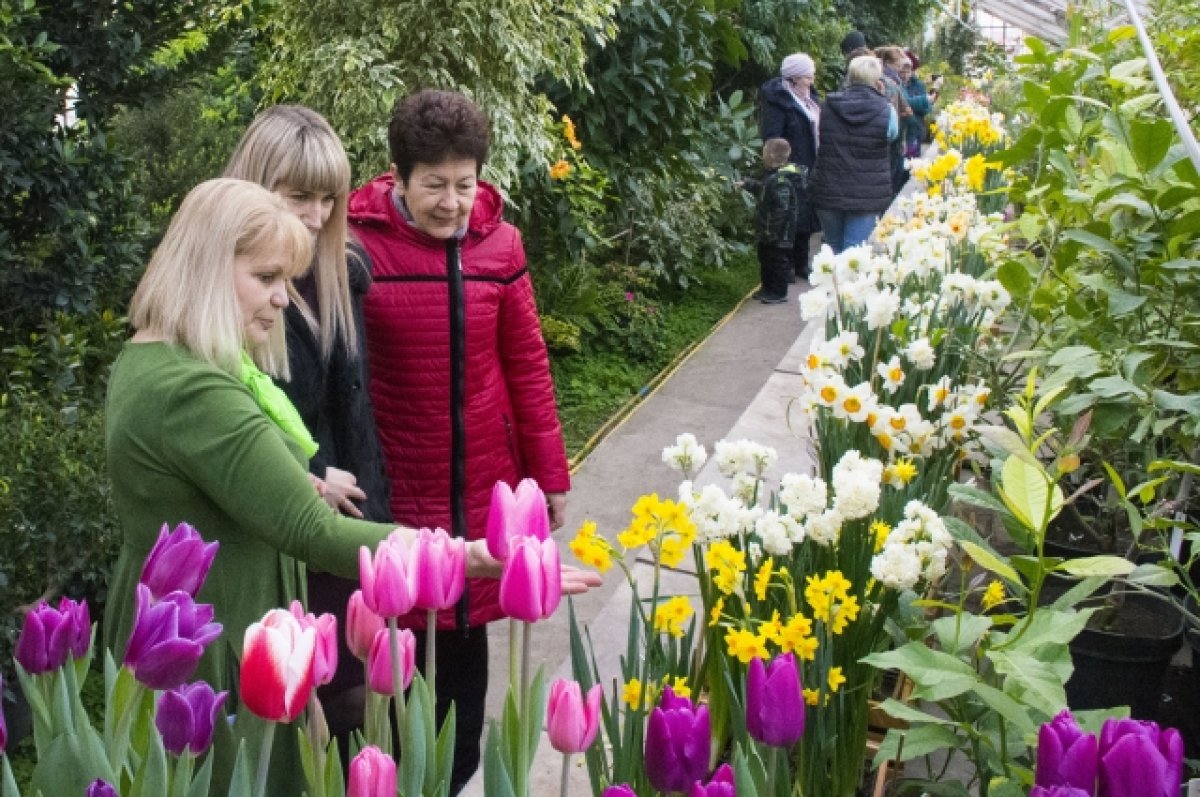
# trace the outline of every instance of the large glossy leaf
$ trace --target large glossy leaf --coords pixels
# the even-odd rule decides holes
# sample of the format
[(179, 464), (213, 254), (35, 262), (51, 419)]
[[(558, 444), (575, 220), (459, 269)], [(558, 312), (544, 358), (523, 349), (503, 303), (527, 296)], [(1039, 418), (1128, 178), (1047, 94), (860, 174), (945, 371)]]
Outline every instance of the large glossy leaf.
[(894, 650), (877, 653), (864, 658), (866, 662), (884, 669), (892, 668), (899, 669), (912, 679), (915, 685), (913, 698), (934, 701), (955, 697), (976, 688), (982, 683), (978, 673), (970, 666), (956, 657), (940, 651), (934, 651), (921, 642), (912, 642)]
[(1163, 160), (1175, 139), (1176, 135), (1172, 123), (1165, 118), (1151, 121), (1135, 120), (1130, 123), (1131, 140), (1130, 145), (1132, 152), (1142, 170), (1147, 172), (1155, 168)]
[(987, 570), (1013, 583), (1019, 583), (1020, 579), (1016, 571), (1006, 562), (993, 551), (984, 548), (969, 541), (963, 541), (959, 543), (975, 563)]
[(1010, 511), (1033, 531), (1039, 531), (1045, 528), (1048, 522), (1061, 508), (1063, 501), (1062, 489), (1053, 484), (1043, 468), (1037, 463), (1030, 464), (1025, 458), (1010, 456), (1003, 465), (1001, 475), (1001, 497)]
[(1078, 577), (1105, 577), (1109, 578), (1128, 575), (1133, 572), (1135, 565), (1122, 557), (1107, 555), (1096, 556), (1065, 560), (1056, 569)]

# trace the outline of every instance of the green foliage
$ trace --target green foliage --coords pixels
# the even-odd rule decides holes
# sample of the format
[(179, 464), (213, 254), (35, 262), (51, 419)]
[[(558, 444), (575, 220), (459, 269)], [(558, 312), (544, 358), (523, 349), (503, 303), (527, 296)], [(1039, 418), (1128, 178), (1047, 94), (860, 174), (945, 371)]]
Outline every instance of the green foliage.
[(849, 22), (845, 32), (854, 29), (862, 31), (866, 37), (869, 46), (910, 41), (921, 33), (931, 9), (935, 8), (935, 0), (835, 0), (834, 4), (836, 11)]

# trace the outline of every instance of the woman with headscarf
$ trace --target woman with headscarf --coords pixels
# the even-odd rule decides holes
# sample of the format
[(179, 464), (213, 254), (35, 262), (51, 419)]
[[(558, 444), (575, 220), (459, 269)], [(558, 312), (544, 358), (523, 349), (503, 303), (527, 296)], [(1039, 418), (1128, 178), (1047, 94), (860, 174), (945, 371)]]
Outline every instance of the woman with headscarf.
[[(795, 53), (786, 57), (781, 64), (780, 76), (768, 80), (761, 88), (762, 110), (760, 120), (760, 137), (764, 141), (774, 138), (784, 138), (791, 146), (789, 162), (798, 165), (805, 174), (813, 168), (817, 157), (819, 123), (821, 110), (819, 96), (813, 87), (815, 76), (815, 62), (805, 53)], [(809, 271), (809, 236), (821, 228), (815, 214), (805, 201), (801, 209), (793, 251), (794, 277), (807, 278)]]

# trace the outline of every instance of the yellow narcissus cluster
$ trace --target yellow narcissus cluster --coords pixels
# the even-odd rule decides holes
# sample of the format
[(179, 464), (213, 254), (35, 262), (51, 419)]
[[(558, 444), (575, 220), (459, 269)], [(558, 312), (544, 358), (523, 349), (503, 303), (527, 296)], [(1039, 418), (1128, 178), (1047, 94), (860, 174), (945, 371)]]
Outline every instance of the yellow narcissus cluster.
[(641, 496), (633, 507), (633, 518), (629, 526), (618, 535), (618, 541), (626, 551), (646, 545), (652, 548), (661, 564), (670, 567), (677, 567), (695, 539), (696, 530), (684, 503), (670, 500), (662, 500), (655, 494)]

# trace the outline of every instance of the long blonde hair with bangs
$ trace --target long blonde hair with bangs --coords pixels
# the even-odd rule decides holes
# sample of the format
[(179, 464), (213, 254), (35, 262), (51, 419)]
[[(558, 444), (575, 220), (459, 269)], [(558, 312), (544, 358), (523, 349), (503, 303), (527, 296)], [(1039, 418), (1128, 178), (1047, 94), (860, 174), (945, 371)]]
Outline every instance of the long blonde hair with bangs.
[(302, 273), (311, 261), (310, 233), (279, 197), (255, 183), (239, 179), (217, 178), (200, 183), (186, 195), (149, 263), (130, 303), (130, 322), (134, 329), (157, 335), (232, 374), (241, 375), (241, 352), (245, 348), (264, 371), (287, 366), (286, 343), (272, 340), (262, 346), (248, 347), (235, 287), (235, 257), (287, 252), (289, 269), (285, 275), (289, 280)]
[[(358, 349), (346, 262), (347, 206), (350, 178), (349, 162), (339, 138), (322, 115), (306, 107), (295, 105), (276, 105), (260, 113), (247, 129), (225, 169), (225, 176), (253, 181), (273, 192), (285, 185), (293, 189), (322, 194), (332, 194), (335, 198), (332, 212), (317, 236), (312, 266), (318, 306), (317, 314), (291, 285), (288, 293), (317, 339), (323, 357), (328, 361), (340, 336), (347, 356), (357, 359)], [(289, 378), (285, 370), (270, 372), (275, 376)], [(281, 324), (271, 334), (283, 334)]]

